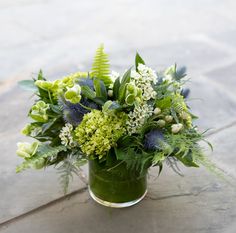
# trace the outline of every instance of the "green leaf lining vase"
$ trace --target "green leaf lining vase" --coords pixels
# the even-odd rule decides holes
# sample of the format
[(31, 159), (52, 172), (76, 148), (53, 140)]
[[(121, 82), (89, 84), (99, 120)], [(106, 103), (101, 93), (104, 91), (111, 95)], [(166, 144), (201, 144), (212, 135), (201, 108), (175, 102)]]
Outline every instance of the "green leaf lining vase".
[(108, 165), (107, 162), (101, 162), (97, 159), (98, 160), (89, 160), (89, 192), (91, 197), (97, 202), (105, 206), (117, 208), (128, 207), (133, 205), (141, 201), (145, 196), (147, 192), (147, 170), (141, 174), (138, 172), (132, 171), (127, 169), (126, 164), (119, 161), (114, 162)]

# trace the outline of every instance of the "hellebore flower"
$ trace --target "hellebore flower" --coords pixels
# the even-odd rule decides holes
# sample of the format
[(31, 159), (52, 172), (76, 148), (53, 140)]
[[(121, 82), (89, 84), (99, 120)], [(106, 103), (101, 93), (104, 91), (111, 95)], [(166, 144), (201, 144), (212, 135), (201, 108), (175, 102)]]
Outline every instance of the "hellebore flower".
[(31, 158), (36, 152), (39, 145), (39, 142), (33, 142), (32, 144), (24, 142), (21, 142), (17, 143), (17, 145), (18, 148), (16, 152), (18, 156), (25, 158)]
[(144, 148), (148, 150), (155, 150), (160, 148), (160, 142), (164, 140), (164, 136), (161, 130), (157, 129), (154, 129), (152, 130), (145, 135), (144, 144)]

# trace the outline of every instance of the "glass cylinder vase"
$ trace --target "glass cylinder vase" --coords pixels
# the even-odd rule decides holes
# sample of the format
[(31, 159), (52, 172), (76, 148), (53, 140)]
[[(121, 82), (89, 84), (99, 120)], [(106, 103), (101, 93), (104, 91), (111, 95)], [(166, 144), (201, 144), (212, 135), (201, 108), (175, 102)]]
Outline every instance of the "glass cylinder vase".
[(133, 205), (139, 202), (143, 199), (147, 192), (147, 170), (141, 173), (137, 171), (128, 170), (124, 162), (117, 161), (107, 166), (107, 162), (101, 162), (97, 159), (89, 161), (89, 192), (91, 197), (97, 202), (105, 206), (117, 208), (128, 207)]

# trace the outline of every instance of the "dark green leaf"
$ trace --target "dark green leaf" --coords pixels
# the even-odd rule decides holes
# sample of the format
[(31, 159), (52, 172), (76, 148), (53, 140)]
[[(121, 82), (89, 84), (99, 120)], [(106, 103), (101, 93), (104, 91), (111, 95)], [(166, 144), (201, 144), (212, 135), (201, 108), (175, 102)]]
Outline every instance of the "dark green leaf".
[(133, 68), (130, 68), (124, 75), (121, 81), (120, 87), (119, 90), (119, 95), (118, 100), (121, 102), (123, 102), (125, 98), (126, 84), (130, 82), (131, 69)]
[(120, 84), (120, 78), (119, 77), (115, 80), (113, 88), (113, 93), (114, 99), (118, 99)]
[(138, 68), (137, 70), (138, 66), (138, 64), (142, 64), (145, 65), (145, 62), (144, 61), (138, 53), (137, 51), (135, 58), (135, 67), (137, 72)]
[(180, 155), (174, 154), (174, 156), (186, 166), (189, 167), (199, 167), (193, 160), (191, 155), (191, 151), (187, 156), (183, 157)]
[(94, 79), (94, 86), (96, 94), (96, 97), (99, 97), (105, 100), (107, 100), (107, 91), (103, 81), (98, 79)]

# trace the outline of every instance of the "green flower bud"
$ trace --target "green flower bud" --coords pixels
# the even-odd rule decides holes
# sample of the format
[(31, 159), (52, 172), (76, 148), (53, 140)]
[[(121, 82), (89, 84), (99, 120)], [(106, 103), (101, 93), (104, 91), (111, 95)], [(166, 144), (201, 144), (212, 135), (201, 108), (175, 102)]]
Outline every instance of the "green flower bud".
[(29, 114), (32, 119), (37, 121), (40, 122), (46, 122), (48, 120), (48, 116), (46, 112), (49, 108), (49, 104), (47, 104), (43, 101), (39, 101), (34, 105), (33, 105), (30, 111), (30, 114)]
[(129, 83), (129, 85), (128, 83), (126, 87), (128, 92), (133, 93), (135, 90), (135, 86), (133, 84)]
[(134, 105), (133, 104), (135, 101), (135, 95), (131, 94), (127, 96), (125, 100), (126, 104), (130, 105)]
[(26, 135), (30, 135), (31, 131), (31, 127), (32, 129), (31, 124), (27, 124), (21, 131), (22, 134), (28, 136)]
[(22, 134), (27, 136), (31, 136), (33, 137), (37, 135), (42, 131), (42, 128), (31, 124), (27, 124), (21, 131)]
[(39, 145), (39, 142), (33, 142), (32, 144), (28, 143), (23, 143), (19, 142), (18, 144), (17, 142), (17, 146), (18, 148), (16, 152), (18, 156), (25, 158), (31, 158), (36, 152)]
[(142, 90), (139, 88), (137, 88), (137, 95), (136, 96), (140, 98), (142, 98)]
[(180, 112), (180, 116), (183, 120), (187, 120), (189, 118), (189, 114), (186, 112), (182, 112), (181, 114)]

